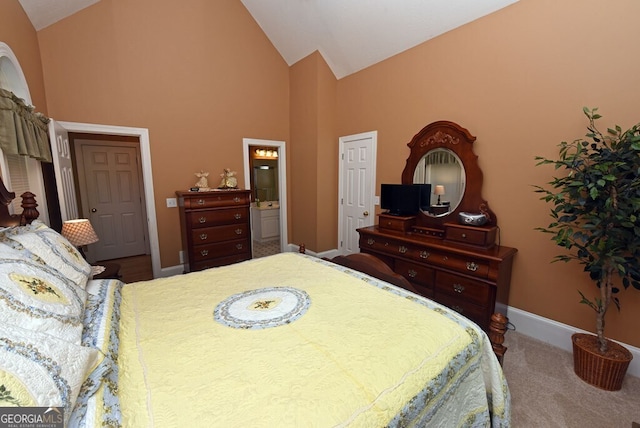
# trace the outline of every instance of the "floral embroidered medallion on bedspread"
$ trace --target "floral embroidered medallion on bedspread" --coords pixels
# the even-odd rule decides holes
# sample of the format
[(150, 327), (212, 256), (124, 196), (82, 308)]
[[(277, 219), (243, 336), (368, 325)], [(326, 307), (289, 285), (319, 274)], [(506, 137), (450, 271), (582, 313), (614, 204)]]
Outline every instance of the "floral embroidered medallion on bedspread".
[(124, 426), (326, 427), (343, 426), (361, 427), (400, 426), (407, 423), (454, 426), (509, 426), (509, 391), (486, 335), (471, 322), (433, 302), (361, 274), (349, 275), (330, 263), (292, 252), (205, 271), (125, 285), (122, 289), (119, 362), (120, 376), (118, 387)]

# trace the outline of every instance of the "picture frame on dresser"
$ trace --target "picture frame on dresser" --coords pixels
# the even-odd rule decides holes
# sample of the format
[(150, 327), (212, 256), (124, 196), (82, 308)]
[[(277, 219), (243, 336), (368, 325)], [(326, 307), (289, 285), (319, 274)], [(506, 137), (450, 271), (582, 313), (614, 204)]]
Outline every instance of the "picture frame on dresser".
[[(459, 181), (448, 185), (459, 188), (459, 197), (451, 202), (447, 212), (420, 211), (416, 216), (396, 216), (383, 212), (379, 214), (377, 225), (358, 229), (360, 251), (375, 256), (384, 262), (396, 273), (406, 278), (419, 293), (459, 312), (472, 320), (488, 333), (496, 313), (506, 318), (508, 304), (512, 265), (517, 249), (501, 245), (497, 217), (482, 196), (483, 175), (472, 147), (476, 139), (467, 129), (449, 121), (438, 121), (428, 125), (418, 132), (408, 144), (410, 153), (401, 177), (401, 184), (422, 184), (441, 185), (446, 179), (437, 175), (437, 170), (426, 163), (436, 151), (438, 162), (454, 162), (453, 167), (459, 170)], [(472, 226), (459, 223), (460, 212), (483, 214), (487, 221), (482, 226)]]

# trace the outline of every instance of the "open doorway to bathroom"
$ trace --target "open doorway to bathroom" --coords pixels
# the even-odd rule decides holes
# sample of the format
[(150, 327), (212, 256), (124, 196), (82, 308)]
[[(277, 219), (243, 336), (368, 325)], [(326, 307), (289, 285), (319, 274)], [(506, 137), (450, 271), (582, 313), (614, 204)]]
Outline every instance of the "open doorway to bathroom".
[(254, 258), (262, 257), (286, 251), (287, 241), (286, 200), (286, 158), (285, 143), (280, 141), (243, 139), (245, 166), (245, 186), (252, 191), (251, 214), (252, 242), (252, 250)]

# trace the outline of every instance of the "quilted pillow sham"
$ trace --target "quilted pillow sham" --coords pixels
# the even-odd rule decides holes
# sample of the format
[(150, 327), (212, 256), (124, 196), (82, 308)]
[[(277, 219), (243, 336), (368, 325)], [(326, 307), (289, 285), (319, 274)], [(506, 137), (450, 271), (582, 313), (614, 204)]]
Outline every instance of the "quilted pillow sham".
[(81, 346), (63, 341), (49, 335), (6, 324), (0, 323), (0, 384), (3, 392), (0, 398), (0, 406), (13, 406), (64, 407), (65, 422), (69, 418), (81, 386), (94, 385), (94, 389), (99, 388), (108, 366), (100, 364), (103, 355), (96, 349)]
[(58, 272), (32, 260), (26, 259), (18, 260), (0, 255), (0, 323), (12, 324), (28, 329), (47, 333), (51, 335), (73, 343), (80, 344), (83, 325), (82, 324), (84, 314), (86, 298), (86, 292)]
[(48, 266), (59, 271), (63, 275), (71, 280), (80, 287), (84, 288), (91, 273), (91, 266), (77, 249), (66, 238), (37, 219), (32, 224), (27, 226), (15, 227), (0, 231), (0, 239), (10, 245), (11, 241), (20, 245), (13, 247), (19, 249), (25, 249), (37, 256)]

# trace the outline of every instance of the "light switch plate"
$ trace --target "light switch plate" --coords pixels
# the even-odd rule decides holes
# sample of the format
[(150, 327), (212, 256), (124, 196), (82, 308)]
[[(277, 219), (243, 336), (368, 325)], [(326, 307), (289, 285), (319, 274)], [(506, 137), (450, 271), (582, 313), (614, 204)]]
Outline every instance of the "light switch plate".
[(177, 207), (177, 198), (166, 198), (166, 206), (170, 208), (173, 207)]

